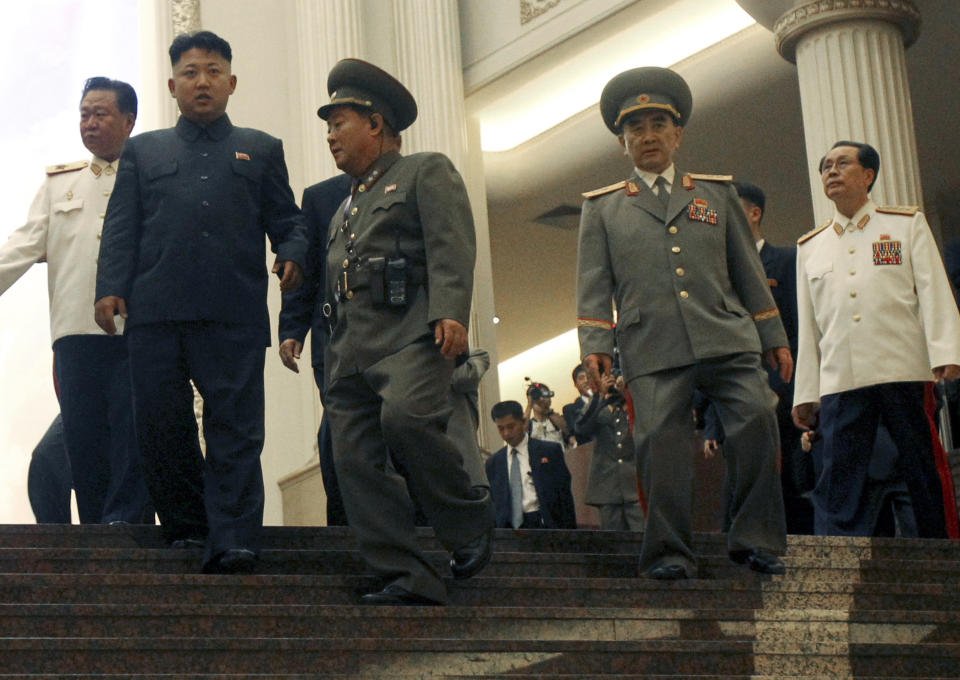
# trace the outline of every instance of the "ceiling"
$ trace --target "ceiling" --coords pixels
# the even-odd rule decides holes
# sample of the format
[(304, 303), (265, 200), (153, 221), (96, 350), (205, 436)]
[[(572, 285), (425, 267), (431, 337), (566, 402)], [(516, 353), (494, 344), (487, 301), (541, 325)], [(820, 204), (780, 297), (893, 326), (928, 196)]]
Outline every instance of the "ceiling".
[[(565, 122), (509, 151), (484, 153), (493, 275), (499, 357), (501, 361), (571, 329), (575, 325), (576, 309), (575, 291), (578, 211), (582, 192), (624, 179), (633, 166), (602, 122), (595, 104)], [(758, 24), (673, 66), (690, 83), (695, 105), (676, 164), (692, 172), (728, 174), (759, 184), (767, 193), (766, 235), (773, 243), (788, 243), (813, 226), (796, 69), (776, 53), (772, 34)], [(960, 21), (960, 4), (954, 0), (922, 0), (923, 24), (918, 42), (907, 51), (926, 209), (934, 225), (941, 220), (946, 235), (960, 234), (960, 140), (960, 125), (948, 122), (960, 107), (956, 54), (960, 42), (953, 31)], [(519, 92), (524, 81), (552, 64), (569, 58), (569, 40), (467, 97), (468, 111), (509, 87)], [(590, 28), (599, 35), (633, 18), (631, 7)], [(538, 221), (546, 213), (555, 217)], [(944, 65), (954, 66), (949, 75)]]

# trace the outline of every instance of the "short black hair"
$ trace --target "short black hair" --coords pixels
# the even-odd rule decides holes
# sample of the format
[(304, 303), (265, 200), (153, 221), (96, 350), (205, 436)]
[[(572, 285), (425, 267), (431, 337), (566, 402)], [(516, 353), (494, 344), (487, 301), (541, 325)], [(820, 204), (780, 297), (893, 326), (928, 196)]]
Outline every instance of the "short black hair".
[[(868, 187), (868, 191), (872, 190), (878, 176), (880, 167), (880, 157), (878, 152), (875, 148), (868, 144), (846, 140), (839, 140), (831, 148), (831, 150), (841, 146), (848, 146), (858, 148), (857, 159), (862, 167), (874, 170), (874, 178)], [(826, 156), (821, 158), (818, 168), (822, 174), (823, 163)]]
[(495, 404), (491, 410), (491, 416), (494, 421), (506, 416), (512, 416), (519, 420), (523, 420), (523, 408), (519, 402), (510, 400), (511, 401), (502, 401)]
[(761, 188), (754, 184), (747, 182), (734, 182), (733, 185), (739, 197), (749, 202), (760, 209), (762, 214), (765, 212), (765, 194)]
[(81, 103), (86, 96), (90, 91), (109, 90), (115, 93), (118, 110), (124, 114), (128, 114), (132, 113), (136, 119), (138, 108), (138, 101), (136, 93), (133, 87), (125, 82), (108, 78), (106, 77), (99, 76), (89, 78), (85, 81), (81, 97)]
[(169, 54), (172, 66), (176, 65), (183, 53), (195, 48), (220, 54), (228, 62), (232, 62), (232, 51), (228, 42), (211, 31), (199, 31), (188, 34), (179, 34), (173, 41), (169, 49)]
[(577, 364), (574, 368), (571, 375), (573, 381), (576, 382), (577, 375), (582, 372), (586, 372), (588, 370), (581, 364)]

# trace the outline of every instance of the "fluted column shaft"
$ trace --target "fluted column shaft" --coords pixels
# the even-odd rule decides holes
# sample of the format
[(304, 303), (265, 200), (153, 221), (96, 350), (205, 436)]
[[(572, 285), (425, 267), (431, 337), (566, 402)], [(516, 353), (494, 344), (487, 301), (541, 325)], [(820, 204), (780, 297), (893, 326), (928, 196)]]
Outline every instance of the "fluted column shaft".
[(881, 171), (872, 192), (873, 199), (879, 204), (922, 205), (922, 200), (913, 117), (902, 31), (896, 24), (880, 20), (847, 20), (810, 31), (801, 37), (796, 44), (796, 56), (814, 212), (818, 224), (832, 215), (834, 205), (825, 197), (817, 163), (835, 141), (850, 140), (867, 142), (877, 148), (881, 157)]

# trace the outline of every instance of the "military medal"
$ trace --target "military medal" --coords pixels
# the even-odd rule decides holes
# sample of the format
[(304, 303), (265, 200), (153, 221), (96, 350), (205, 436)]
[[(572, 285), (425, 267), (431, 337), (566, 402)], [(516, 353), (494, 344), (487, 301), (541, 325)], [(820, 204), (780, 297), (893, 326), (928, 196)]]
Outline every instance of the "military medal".
[(900, 241), (885, 240), (872, 243), (874, 263), (876, 265), (898, 265), (902, 264), (902, 250)]
[(688, 207), (688, 217), (692, 220), (714, 225), (718, 225), (718, 213), (716, 209), (709, 209), (707, 200), (698, 198), (693, 200)]

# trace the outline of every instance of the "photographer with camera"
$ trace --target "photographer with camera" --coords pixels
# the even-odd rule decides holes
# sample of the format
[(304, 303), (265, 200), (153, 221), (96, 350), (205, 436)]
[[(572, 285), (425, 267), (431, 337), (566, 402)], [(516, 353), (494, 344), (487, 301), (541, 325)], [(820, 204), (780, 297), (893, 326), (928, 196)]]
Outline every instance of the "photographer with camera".
[(588, 405), (577, 421), (575, 428), (577, 434), (592, 437), (595, 442), (588, 477), (585, 503), (596, 507), (600, 516), (601, 529), (623, 531), (642, 531), (644, 527), (644, 513), (638, 489), (638, 469), (631, 432), (631, 426), (627, 412), (623, 377), (612, 372), (603, 374), (600, 379), (600, 391), (592, 395)]
[(537, 382), (531, 382), (527, 389), (527, 404), (523, 416), (527, 423), (527, 431), (533, 438), (557, 443), (565, 448), (572, 434), (569, 430), (563, 416), (553, 411), (551, 406), (554, 393), (547, 385)]

